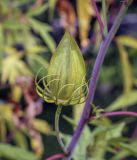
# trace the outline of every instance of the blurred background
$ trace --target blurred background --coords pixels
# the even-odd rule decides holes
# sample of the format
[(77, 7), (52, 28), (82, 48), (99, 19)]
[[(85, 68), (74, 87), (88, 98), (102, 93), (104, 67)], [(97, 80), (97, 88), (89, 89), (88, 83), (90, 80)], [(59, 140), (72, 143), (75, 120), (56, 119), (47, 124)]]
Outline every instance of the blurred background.
[[(60, 147), (57, 141), (54, 129), (54, 119), (57, 106), (53, 104), (49, 104), (43, 101), (37, 94), (35, 88), (35, 78), (37, 73), (41, 67), (47, 69), (52, 56), (66, 28), (74, 36), (82, 52), (85, 62), (87, 70), (87, 80), (89, 80), (102, 38), (100, 32), (98, 24), (94, 10), (90, 0), (4, 0), (0, 0), (0, 160), (44, 160), (51, 155), (62, 152)], [(128, 110), (137, 112), (137, 1), (134, 0), (127, 13), (109, 49), (103, 66), (101, 72), (100, 78), (97, 89), (94, 102), (98, 109), (103, 108), (105, 111)], [(135, 118), (121, 116), (109, 119), (105, 118), (96, 120), (87, 126), (84, 132), (74, 155), (75, 160), (136, 160), (137, 158), (137, 122)], [(64, 108), (60, 121), (60, 128), (65, 143), (67, 144), (80, 117), (80, 114), (83, 108), (83, 104), (73, 107), (69, 106)], [(110, 29), (119, 10), (121, 3), (119, 0), (104, 0), (107, 19), (108, 30)], [(96, 0), (98, 8), (102, 17), (103, 22), (105, 22), (102, 1)]]

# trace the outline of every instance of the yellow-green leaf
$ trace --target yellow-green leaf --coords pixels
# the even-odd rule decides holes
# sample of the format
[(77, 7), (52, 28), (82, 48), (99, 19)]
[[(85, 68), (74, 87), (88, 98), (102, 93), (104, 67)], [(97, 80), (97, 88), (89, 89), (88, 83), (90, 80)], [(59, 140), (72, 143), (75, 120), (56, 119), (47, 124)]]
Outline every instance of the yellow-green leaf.
[(124, 85), (124, 94), (128, 96), (128, 95), (132, 88), (133, 82), (132, 68), (129, 61), (128, 56), (128, 54), (126, 50), (123, 46), (119, 44), (119, 40), (118, 39), (117, 43), (121, 59), (123, 73)]
[(2, 83), (6, 83), (6, 81), (9, 81), (10, 84), (13, 84), (19, 76), (32, 76), (32, 73), (31, 72), (26, 65), (20, 58), (20, 55), (18, 54), (13, 54), (15, 55), (10, 55), (5, 58), (2, 63), (2, 74), (1, 79)]
[(91, 4), (89, 0), (77, 0), (77, 6), (78, 20), (79, 24), (80, 36), (81, 44), (84, 44), (88, 37), (88, 34), (90, 27), (91, 16), (95, 15), (94, 14), (94, 11)]
[(51, 130), (51, 128), (47, 122), (43, 120), (39, 119), (35, 119), (33, 122), (33, 127), (40, 132), (44, 134), (50, 134)]
[(137, 39), (133, 37), (129, 36), (125, 36), (127, 35), (123, 36), (119, 36), (117, 39), (120, 44), (126, 46), (131, 47), (137, 49)]
[(137, 104), (137, 90), (133, 90), (127, 95), (129, 96), (123, 95), (119, 96), (110, 106), (108, 106), (106, 110), (108, 111), (112, 111), (124, 108), (132, 105)]

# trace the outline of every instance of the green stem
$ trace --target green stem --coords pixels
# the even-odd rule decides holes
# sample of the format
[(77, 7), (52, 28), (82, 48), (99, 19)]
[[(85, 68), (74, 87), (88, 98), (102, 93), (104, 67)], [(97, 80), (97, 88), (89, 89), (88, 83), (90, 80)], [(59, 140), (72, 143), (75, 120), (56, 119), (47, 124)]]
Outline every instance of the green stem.
[(58, 106), (55, 114), (55, 129), (57, 137), (58, 143), (59, 143), (61, 148), (62, 148), (63, 152), (66, 153), (65, 146), (62, 140), (62, 139), (59, 128), (59, 120), (62, 109), (62, 106)]
[(105, 36), (108, 32), (107, 21), (107, 13), (106, 4), (106, 0), (102, 0), (102, 9), (103, 15), (104, 29), (104, 34)]

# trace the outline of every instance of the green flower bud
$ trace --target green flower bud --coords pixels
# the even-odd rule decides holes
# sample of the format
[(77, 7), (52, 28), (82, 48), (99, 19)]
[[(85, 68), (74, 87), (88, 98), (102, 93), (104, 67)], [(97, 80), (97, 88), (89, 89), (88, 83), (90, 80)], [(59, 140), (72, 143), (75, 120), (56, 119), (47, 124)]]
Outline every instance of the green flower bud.
[(39, 96), (44, 98), (45, 101), (53, 103), (53, 102), (57, 104), (58, 105), (65, 105), (63, 106), (69, 105), (73, 105), (77, 104), (82, 103), (84, 102), (87, 96), (88, 92), (88, 87), (85, 78), (86, 73), (85, 64), (79, 48), (73, 37), (66, 31), (53, 56), (50, 63), (48, 70), (48, 75), (45, 76), (38, 81), (36, 83), (36, 89)]

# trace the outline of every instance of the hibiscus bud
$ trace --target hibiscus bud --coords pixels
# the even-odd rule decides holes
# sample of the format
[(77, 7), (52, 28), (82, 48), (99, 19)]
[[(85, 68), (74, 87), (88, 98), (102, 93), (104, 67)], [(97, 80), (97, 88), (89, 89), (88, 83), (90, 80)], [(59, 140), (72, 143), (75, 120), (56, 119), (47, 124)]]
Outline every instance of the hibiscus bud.
[(44, 98), (45, 101), (49, 102), (53, 102), (57, 104), (58, 105), (65, 105), (63, 106), (69, 105), (73, 105), (77, 104), (82, 103), (84, 102), (87, 96), (88, 91), (88, 87), (85, 78), (86, 73), (85, 64), (79, 48), (73, 37), (66, 31), (54, 54), (51, 60), (48, 70), (48, 75), (46, 75), (37, 82), (36, 83), (36, 89), (39, 96)]

